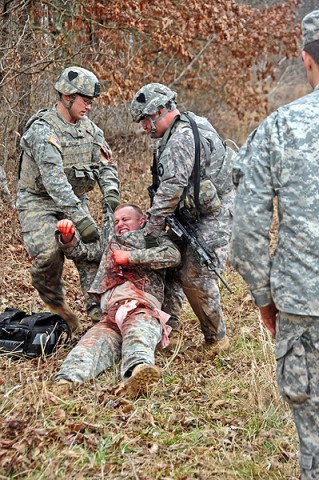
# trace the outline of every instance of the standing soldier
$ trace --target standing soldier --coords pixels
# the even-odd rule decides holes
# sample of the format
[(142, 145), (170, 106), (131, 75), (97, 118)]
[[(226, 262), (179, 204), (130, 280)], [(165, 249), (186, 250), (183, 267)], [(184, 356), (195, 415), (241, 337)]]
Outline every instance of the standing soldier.
[[(313, 480), (319, 478), (319, 298), (319, 172), (319, 9), (307, 15), (302, 22), (304, 41), (302, 56), (308, 80), (314, 90), (307, 95), (273, 112), (252, 134), (239, 153), (234, 171), (234, 175), (238, 188), (235, 205), (233, 236), (231, 256), (232, 263), (248, 284), (253, 298), (260, 311), (264, 324), (276, 338), (277, 382), (283, 397), (291, 406), (300, 441), (301, 480)], [(272, 256), (270, 249), (270, 232), (275, 204), (278, 211), (278, 243)]]
[[(99, 237), (98, 229), (89, 212), (86, 193), (93, 189), (97, 181), (103, 195), (102, 206), (105, 213), (119, 204), (119, 184), (116, 165), (112, 158), (111, 151), (104, 139), (103, 133), (86, 115), (95, 99), (100, 95), (100, 83), (93, 73), (81, 67), (70, 67), (63, 70), (54, 85), (59, 97), (56, 105), (49, 109), (39, 110), (27, 123), (21, 141), (22, 150), (18, 185), (17, 206), (24, 242), (29, 255), (33, 260), (31, 269), (32, 283), (39, 293), (41, 298), (51, 311), (57, 313), (64, 318), (72, 329), (79, 327), (79, 321), (65, 301), (62, 276), (64, 257), (54, 238), (57, 221), (67, 217), (72, 220), (84, 243), (95, 242)], [(82, 290), (86, 298), (88, 315), (95, 321), (99, 319), (99, 308), (88, 298), (87, 291), (93, 280), (99, 263), (78, 259), (75, 263), (79, 273)]]
[[(176, 93), (166, 86), (159, 83), (151, 83), (141, 88), (135, 95), (131, 105), (131, 114), (135, 122), (141, 122), (143, 129), (153, 137), (159, 139), (155, 153), (152, 171), (157, 180), (154, 186), (154, 194), (145, 229), (145, 246), (150, 247), (157, 243), (157, 238), (165, 227), (166, 217), (174, 212), (179, 215), (181, 223), (186, 216), (211, 251), (215, 251), (218, 261), (218, 269), (221, 273), (225, 267), (231, 230), (231, 213), (234, 195), (231, 177), (233, 154), (232, 150), (226, 146), (208, 120), (191, 113), (181, 113), (176, 106)], [(220, 294), (216, 275), (199, 264), (190, 246), (186, 245), (182, 249), (182, 258), (181, 267), (177, 273), (179, 282), (194, 312), (199, 320), (206, 343), (213, 353), (228, 348), (229, 342), (220, 302)], [(169, 305), (166, 300), (165, 309), (178, 316), (179, 312), (175, 305)], [(196, 190), (200, 191), (196, 202)], [(194, 139), (199, 135), (199, 143)], [(195, 156), (199, 159), (196, 165)]]

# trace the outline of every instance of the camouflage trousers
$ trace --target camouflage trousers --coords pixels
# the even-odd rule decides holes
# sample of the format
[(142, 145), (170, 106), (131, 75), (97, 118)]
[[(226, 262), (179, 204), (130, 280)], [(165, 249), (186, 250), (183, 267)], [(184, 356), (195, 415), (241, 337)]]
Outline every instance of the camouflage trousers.
[[(22, 234), (25, 247), (32, 260), (31, 272), (32, 284), (38, 291), (40, 296), (44, 303), (58, 307), (63, 304), (65, 295), (64, 284), (62, 277), (65, 257), (58, 245), (55, 238), (56, 225), (58, 221), (66, 217), (63, 213), (52, 206), (46, 199), (44, 203), (38, 200), (30, 200), (27, 206), (17, 203)], [(95, 277), (100, 262), (87, 261), (83, 258), (73, 260), (79, 274), (81, 287), (83, 293), (85, 298), (88, 310), (96, 303), (87, 293)], [(82, 206), (90, 217), (85, 196), (82, 200)]]
[[(204, 266), (200, 266), (197, 259), (189, 245), (181, 253), (182, 257), (181, 266), (174, 269), (168, 269), (165, 284), (165, 297), (162, 309), (171, 315), (179, 317), (182, 307), (184, 293), (192, 309), (199, 320), (206, 343), (213, 343), (225, 336), (226, 330), (220, 299), (220, 292), (216, 275)], [(231, 234), (232, 212), (234, 197), (234, 193), (232, 192), (223, 198), (220, 212), (216, 215), (202, 215), (198, 227), (200, 233), (208, 249), (215, 251), (218, 259), (218, 273), (222, 273), (225, 268), (228, 254), (229, 244)]]
[(122, 325), (121, 331), (114, 321), (106, 316), (99, 323), (93, 327), (84, 335), (76, 346), (68, 355), (62, 365), (60, 370), (56, 376), (56, 380), (64, 379), (75, 382), (82, 382), (96, 377), (105, 370), (113, 366), (113, 364), (121, 359), (121, 378), (124, 379), (130, 376), (132, 371), (135, 366), (141, 363), (155, 365), (155, 350), (162, 337), (162, 327), (158, 320), (152, 316), (150, 309), (144, 308), (138, 308), (128, 314)]
[(299, 438), (299, 457), (301, 473), (301, 480), (319, 480), (319, 317), (293, 315), (280, 312), (277, 319), (276, 348), (277, 372), (277, 380), (280, 392), (284, 399), (290, 404)]

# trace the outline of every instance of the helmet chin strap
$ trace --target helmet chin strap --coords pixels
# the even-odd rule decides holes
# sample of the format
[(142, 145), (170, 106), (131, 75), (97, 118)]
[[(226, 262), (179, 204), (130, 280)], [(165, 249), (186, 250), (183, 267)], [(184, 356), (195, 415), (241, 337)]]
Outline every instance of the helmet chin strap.
[(156, 138), (156, 126), (154, 121), (150, 118), (147, 119), (149, 120), (151, 127), (151, 138)]
[(154, 120), (149, 117), (148, 118), (149, 122), (150, 120), (151, 128), (151, 138), (156, 138), (156, 123), (162, 119), (170, 110), (166, 108), (165, 108), (163, 112), (155, 119)]
[(75, 101), (76, 95), (78, 94), (73, 94), (72, 96), (71, 94), (71, 99), (68, 105), (67, 103), (66, 103), (61, 94), (60, 100), (62, 104), (66, 109), (73, 120), (77, 120), (76, 119), (73, 115), (71, 110), (73, 105)]

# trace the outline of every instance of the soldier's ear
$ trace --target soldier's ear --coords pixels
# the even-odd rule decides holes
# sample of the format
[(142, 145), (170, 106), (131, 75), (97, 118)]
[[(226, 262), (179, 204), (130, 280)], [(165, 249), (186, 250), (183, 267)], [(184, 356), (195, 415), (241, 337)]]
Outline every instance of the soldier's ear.
[(312, 57), (305, 51), (303, 51), (302, 54), (302, 59), (304, 63), (306, 70), (311, 70), (313, 61)]
[(71, 101), (72, 97), (73, 96), (69, 95), (62, 94), (62, 98), (67, 105), (69, 105), (70, 101)]
[(148, 218), (144, 215), (139, 219), (140, 225), (140, 227), (143, 227), (147, 219)]

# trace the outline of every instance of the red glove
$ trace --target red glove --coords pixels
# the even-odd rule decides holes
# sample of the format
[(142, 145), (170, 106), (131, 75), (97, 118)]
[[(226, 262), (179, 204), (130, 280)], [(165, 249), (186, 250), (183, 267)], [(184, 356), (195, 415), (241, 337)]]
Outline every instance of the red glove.
[(64, 220), (60, 220), (57, 224), (57, 229), (61, 234), (61, 239), (62, 243), (68, 243), (73, 239), (75, 231), (73, 222), (71, 220), (67, 219), (62, 219)]
[(112, 256), (113, 262), (115, 266), (120, 265), (127, 265), (129, 262), (129, 251), (121, 250), (113, 250), (112, 252)]

